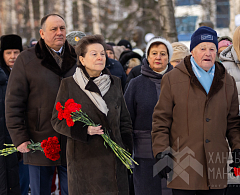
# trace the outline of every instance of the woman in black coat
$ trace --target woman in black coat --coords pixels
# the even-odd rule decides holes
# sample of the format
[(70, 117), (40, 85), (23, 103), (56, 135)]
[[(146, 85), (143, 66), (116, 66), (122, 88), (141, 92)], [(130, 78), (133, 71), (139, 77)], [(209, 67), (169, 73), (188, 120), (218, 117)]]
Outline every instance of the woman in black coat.
[(134, 158), (140, 164), (133, 169), (133, 179), (135, 195), (160, 195), (162, 194), (167, 195), (172, 192), (166, 191), (166, 180), (163, 180), (163, 190), (161, 186), (161, 180), (159, 176), (153, 177), (153, 167), (156, 162), (153, 156), (151, 139), (152, 121), (152, 116), (154, 108), (158, 100), (160, 93), (160, 86), (163, 75), (173, 69), (172, 65), (169, 62), (173, 53), (172, 45), (166, 40), (160, 37), (153, 37), (148, 43), (146, 49), (146, 58), (143, 59), (141, 67), (141, 74), (135, 78), (132, 78), (126, 90), (124, 95), (127, 106), (130, 113), (133, 125), (134, 143)]
[(68, 183), (69, 195), (81, 194), (82, 195), (88, 194), (95, 195), (128, 195), (128, 182), (127, 169), (109, 147), (105, 147), (103, 138), (99, 135), (104, 134), (104, 130), (107, 130), (113, 140), (122, 147), (131, 152), (132, 150), (132, 130), (131, 119), (124, 100), (121, 88), (121, 82), (119, 78), (112, 76), (105, 67), (106, 58), (103, 38), (99, 35), (85, 36), (81, 39), (76, 47), (76, 52), (78, 56), (78, 68), (73, 76), (62, 80), (60, 88), (55, 102), (59, 102), (63, 105), (68, 99), (72, 99), (82, 106), (81, 110), (86, 113), (93, 120), (95, 124), (100, 124), (100, 126), (86, 126), (81, 122), (77, 122), (71, 127), (67, 126), (66, 121), (58, 119), (58, 112), (54, 108), (52, 119), (53, 128), (58, 132), (68, 137), (67, 144), (67, 157)]

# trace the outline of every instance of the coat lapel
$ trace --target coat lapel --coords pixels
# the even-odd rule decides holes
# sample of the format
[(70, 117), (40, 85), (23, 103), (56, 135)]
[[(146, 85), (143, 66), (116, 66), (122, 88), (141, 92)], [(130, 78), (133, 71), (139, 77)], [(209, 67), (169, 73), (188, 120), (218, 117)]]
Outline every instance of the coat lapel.
[(69, 45), (67, 41), (65, 43), (65, 51), (63, 57), (62, 69), (60, 68), (46, 47), (45, 43), (43, 39), (40, 39), (35, 47), (35, 52), (38, 58), (41, 59), (42, 59), (41, 64), (56, 74), (60, 76), (62, 76), (76, 64), (76, 55), (73, 47)]

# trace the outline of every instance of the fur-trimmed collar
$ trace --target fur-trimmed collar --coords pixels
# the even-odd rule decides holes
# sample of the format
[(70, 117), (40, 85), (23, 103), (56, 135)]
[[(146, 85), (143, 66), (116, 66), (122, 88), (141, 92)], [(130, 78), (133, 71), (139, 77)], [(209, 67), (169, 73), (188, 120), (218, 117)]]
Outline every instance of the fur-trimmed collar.
[(60, 68), (50, 53), (46, 47), (44, 40), (41, 38), (38, 42), (35, 47), (35, 52), (38, 58), (41, 59), (42, 59), (41, 64), (45, 67), (52, 71), (56, 74), (60, 76), (62, 76), (73, 67), (76, 63), (76, 57), (77, 57), (74, 49), (66, 40), (65, 45), (65, 51), (63, 55), (63, 57), (62, 68)]
[(190, 60), (191, 55), (184, 58), (184, 64), (187, 70), (190, 75), (191, 83), (195, 85), (205, 92), (209, 99), (217, 93), (223, 86), (224, 82), (223, 81), (224, 76), (225, 78), (226, 71), (225, 73), (225, 69), (223, 66), (220, 62), (215, 61), (215, 72), (213, 80), (209, 93), (207, 94), (203, 87), (195, 75), (192, 69), (192, 66)]

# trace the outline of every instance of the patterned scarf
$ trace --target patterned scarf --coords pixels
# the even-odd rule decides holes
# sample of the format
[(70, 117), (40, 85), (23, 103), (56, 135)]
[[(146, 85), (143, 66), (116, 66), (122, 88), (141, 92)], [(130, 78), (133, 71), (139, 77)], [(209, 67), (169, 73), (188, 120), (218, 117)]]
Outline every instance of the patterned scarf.
[(85, 89), (85, 88), (89, 81), (90, 80), (86, 77), (81, 68), (77, 67), (76, 71), (73, 76), (73, 78), (75, 81), (79, 86), (86, 94), (101, 112), (103, 112), (107, 117), (107, 114), (109, 110), (106, 103), (103, 99), (102, 97), (106, 94), (110, 87), (111, 83), (110, 75), (104, 74), (101, 75), (92, 81), (97, 85), (101, 93), (101, 95), (95, 92), (91, 92), (91, 91)]
[(191, 55), (191, 59), (192, 69), (195, 75), (198, 79), (201, 84), (205, 90), (208, 95), (214, 76), (215, 72), (215, 63), (208, 71), (207, 73), (205, 70), (204, 70), (199, 66), (198, 65), (195, 61), (193, 57)]
[(62, 58), (65, 51), (65, 45), (63, 45), (63, 48), (61, 54), (59, 55), (56, 53), (45, 43), (46, 47), (55, 60), (57, 64), (58, 64), (60, 68), (62, 68), (62, 64), (63, 60)]

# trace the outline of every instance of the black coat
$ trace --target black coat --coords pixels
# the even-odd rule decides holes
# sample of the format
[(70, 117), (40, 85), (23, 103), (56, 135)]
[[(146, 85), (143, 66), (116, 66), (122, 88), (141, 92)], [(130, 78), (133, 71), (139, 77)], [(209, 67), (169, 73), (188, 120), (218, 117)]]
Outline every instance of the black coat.
[[(17, 154), (15, 153), (5, 157), (4, 156), (0, 156), (0, 194), (3, 195), (20, 195), (19, 175), (18, 168), (18, 163)], [(11, 144), (12, 142), (10, 136), (6, 127), (5, 116), (5, 96), (7, 84), (7, 76), (1, 68), (0, 69), (0, 150), (4, 149), (5, 148), (4, 143)]]
[[(105, 148), (103, 138), (98, 135), (89, 136), (86, 129), (81, 122), (77, 122), (71, 128), (66, 125), (65, 119), (60, 121), (58, 118), (58, 112), (54, 108), (52, 120), (52, 125), (56, 131), (68, 137), (67, 144), (67, 157), (68, 179), (68, 183), (69, 195), (81, 194), (82, 195), (128, 195), (128, 185), (127, 170), (120, 160), (116, 157), (114, 153), (109, 147)], [(112, 75), (112, 82), (109, 90), (103, 97), (109, 110), (107, 117), (99, 110), (85, 93), (81, 90), (72, 77), (63, 79), (57, 96), (56, 102), (60, 102), (63, 106), (68, 99), (74, 99), (75, 102), (82, 104), (82, 111), (87, 113), (88, 116), (97, 124), (101, 124), (103, 128), (110, 130), (110, 136), (116, 143), (130, 151), (132, 150), (132, 128), (130, 116), (125, 103), (121, 90), (121, 86), (120, 79)]]

